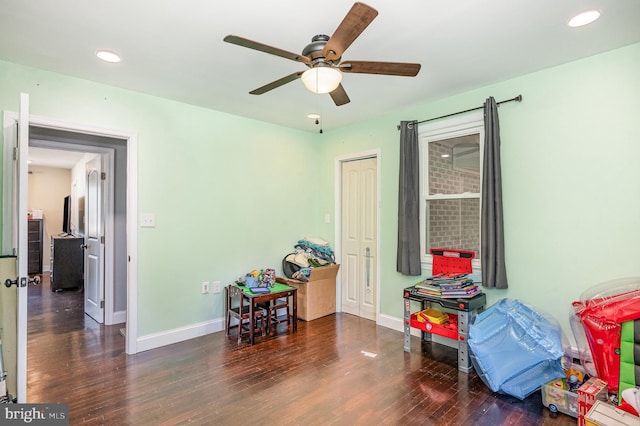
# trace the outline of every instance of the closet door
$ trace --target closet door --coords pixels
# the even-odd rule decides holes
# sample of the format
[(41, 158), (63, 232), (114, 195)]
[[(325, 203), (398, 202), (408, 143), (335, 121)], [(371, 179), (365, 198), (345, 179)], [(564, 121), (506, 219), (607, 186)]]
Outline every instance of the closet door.
[(376, 321), (377, 303), (377, 215), (378, 208), (377, 191), (377, 158), (372, 158), (353, 161), (343, 162), (342, 167), (342, 248), (341, 271), (342, 293), (342, 312), (348, 313)]

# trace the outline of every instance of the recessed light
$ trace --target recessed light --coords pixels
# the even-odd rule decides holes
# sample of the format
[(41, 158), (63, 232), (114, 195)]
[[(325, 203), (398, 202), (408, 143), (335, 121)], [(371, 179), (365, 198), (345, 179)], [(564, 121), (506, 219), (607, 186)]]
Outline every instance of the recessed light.
[(307, 118), (312, 119), (318, 119), (320, 118), (320, 114), (316, 113), (308, 113), (307, 116)]
[(116, 53), (112, 51), (106, 50), (99, 50), (97, 51), (96, 52), (96, 56), (102, 60), (108, 62), (113, 63), (117, 63), (121, 61), (121, 60), (120, 56)]
[(573, 17), (567, 24), (571, 27), (580, 27), (589, 24), (593, 22), (599, 18), (601, 14), (598, 10), (590, 10), (581, 13)]
[(441, 158), (449, 158), (450, 156), (450, 154), (441, 154)]

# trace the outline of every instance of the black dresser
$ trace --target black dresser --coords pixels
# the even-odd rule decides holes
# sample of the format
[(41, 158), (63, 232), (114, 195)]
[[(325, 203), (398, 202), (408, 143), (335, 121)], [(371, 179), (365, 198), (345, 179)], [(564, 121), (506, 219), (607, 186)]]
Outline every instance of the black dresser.
[(28, 274), (33, 275), (42, 274), (43, 264), (43, 219), (28, 219)]
[(84, 237), (62, 236), (53, 236), (51, 239), (51, 290), (55, 291), (67, 289), (79, 289), (83, 288), (84, 282), (84, 251), (82, 247), (84, 241)]

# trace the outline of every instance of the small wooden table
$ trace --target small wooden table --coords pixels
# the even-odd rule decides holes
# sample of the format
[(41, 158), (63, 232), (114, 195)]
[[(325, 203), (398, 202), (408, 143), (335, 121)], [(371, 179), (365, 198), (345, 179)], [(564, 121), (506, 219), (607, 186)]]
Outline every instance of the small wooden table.
[[(244, 295), (249, 302), (249, 310), (250, 308), (249, 318), (254, 318), (254, 312), (255, 308), (258, 304), (266, 302), (270, 304), (273, 301), (280, 299), (285, 299), (287, 302), (277, 306), (286, 307), (288, 320), (292, 325), (292, 332), (297, 332), (297, 289), (280, 283), (275, 283), (270, 289), (270, 293), (253, 293), (250, 288), (242, 286), (238, 287), (243, 291)], [(254, 344), (254, 327), (250, 326), (250, 344)], [(292, 312), (289, 311), (289, 306), (292, 306)], [(288, 303), (290, 299), (293, 303)], [(269, 324), (270, 322), (270, 312), (269, 314)]]

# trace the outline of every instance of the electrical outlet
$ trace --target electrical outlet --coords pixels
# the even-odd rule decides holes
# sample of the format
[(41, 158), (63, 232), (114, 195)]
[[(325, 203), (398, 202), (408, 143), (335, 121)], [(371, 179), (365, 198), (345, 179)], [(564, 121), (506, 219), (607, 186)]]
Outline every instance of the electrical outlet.
[(208, 294), (209, 292), (209, 282), (203, 282), (202, 285), (202, 294)]
[(221, 291), (221, 282), (219, 281), (214, 281), (213, 284), (213, 292), (214, 294), (222, 292)]
[(143, 227), (155, 227), (155, 214), (151, 213), (145, 213), (141, 214), (141, 219), (140, 226)]

